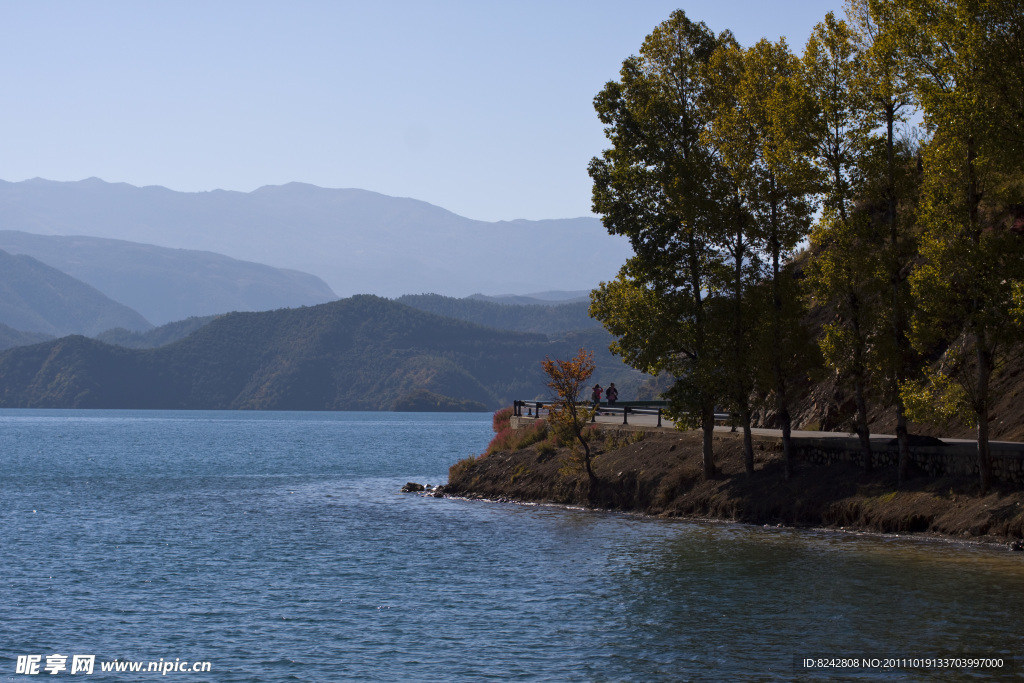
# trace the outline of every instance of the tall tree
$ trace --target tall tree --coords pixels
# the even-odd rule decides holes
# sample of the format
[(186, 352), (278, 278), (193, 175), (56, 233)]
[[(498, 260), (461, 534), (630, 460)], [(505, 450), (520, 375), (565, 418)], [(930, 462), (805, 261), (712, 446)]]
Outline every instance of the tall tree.
[(906, 409), (899, 387), (910, 379), (913, 367), (909, 325), (911, 303), (908, 279), (916, 254), (914, 219), (918, 175), (914, 164), (908, 164), (908, 155), (913, 159), (917, 149), (898, 142), (896, 126), (906, 120), (906, 114), (915, 104), (911, 82), (912, 72), (908, 59), (900, 52), (893, 12), (888, 5), (874, 0), (848, 0), (846, 8), (847, 21), (861, 62), (852, 85), (859, 90), (870, 122), (884, 129), (884, 149), (873, 155), (878, 163), (863, 172), (871, 179), (866, 193), (871, 204), (880, 203), (884, 208), (882, 221), (886, 229), (884, 248), (879, 250), (880, 279), (888, 283), (889, 293), (879, 297), (880, 323), (887, 326), (888, 339), (876, 345), (876, 354), (885, 383), (884, 396), (896, 411), (896, 432), (899, 452), (898, 481), (901, 486), (909, 474), (909, 444)]
[(880, 4), (896, 17), (900, 49), (915, 69), (914, 87), (933, 137), (925, 149), (921, 252), (926, 263), (913, 274), (911, 284), (922, 310), (913, 327), (919, 345), (947, 341), (946, 361), (940, 371), (946, 380), (933, 383), (932, 390), (955, 386), (968, 403), (977, 429), (980, 481), (983, 491), (991, 487), (992, 471), (989, 449), (989, 412), (992, 406), (991, 381), (1005, 347), (1019, 342), (1020, 332), (1014, 325), (1012, 298), (1014, 286), (1023, 277), (1024, 241), (1013, 228), (1015, 211), (1024, 203), (1024, 183), (1020, 182), (1024, 155), (1024, 95), (1020, 89), (1009, 90), (1007, 84), (1024, 84), (1022, 0), (892, 0)]
[[(731, 244), (742, 245), (739, 229), (743, 228), (749, 254), (742, 255), (752, 273), (749, 279), (768, 291), (767, 305), (750, 307), (761, 315), (749, 317), (749, 327), (762, 332), (751, 353), (753, 366), (762, 368), (761, 386), (771, 394), (783, 435), (783, 451), (787, 476), (792, 472), (790, 385), (800, 369), (793, 359), (803, 356), (800, 348), (806, 336), (798, 332), (801, 307), (792, 275), (785, 266), (799, 242), (806, 237), (812, 214), (813, 171), (809, 162), (809, 136), (805, 126), (812, 107), (801, 81), (799, 62), (782, 39), (775, 44), (763, 39), (747, 51), (725, 45), (714, 58), (719, 104), (712, 129), (721, 157), (721, 165), (729, 174), (736, 198), (737, 234)], [(736, 248), (729, 248), (733, 259), (734, 281), (743, 273)], [(744, 310), (736, 287), (736, 307)]]
[(715, 36), (704, 24), (691, 21), (681, 10), (675, 12), (646, 38), (638, 55), (624, 61), (618, 81), (609, 82), (595, 98), (595, 106), (612, 146), (590, 162), (589, 172), (593, 180), (593, 205), (609, 232), (628, 236), (635, 254), (614, 286), (603, 286), (595, 292), (595, 316), (614, 332), (617, 317), (629, 314), (615, 308), (615, 292), (629, 287), (660, 300), (660, 307), (675, 317), (669, 325), (675, 338), (661, 348), (674, 357), (660, 361), (680, 373), (669, 395), (677, 419), (697, 421), (703, 430), (703, 467), (705, 478), (715, 475), (713, 448), (714, 408), (719, 394), (706, 298), (721, 260), (717, 236), (724, 223), (715, 198), (720, 196), (715, 161), (701, 138), (708, 125), (704, 101), (708, 96), (707, 65), (715, 49), (731, 35)]
[(876, 310), (871, 304), (869, 289), (876, 267), (878, 237), (870, 233), (871, 221), (853, 211), (853, 204), (861, 189), (863, 160), (872, 144), (872, 121), (867, 114), (862, 92), (856, 87), (863, 61), (849, 26), (830, 12), (814, 29), (805, 49), (803, 60), (806, 83), (815, 100), (817, 113), (814, 121), (815, 155), (821, 175), (822, 213), (811, 239), (814, 257), (809, 279), (819, 303), (835, 310), (835, 320), (825, 328), (821, 346), (827, 363), (835, 369), (840, 379), (852, 383), (855, 405), (855, 428), (861, 443), (863, 469), (871, 471), (872, 460), (867, 412), (868, 371), (869, 361), (867, 357)]
[(724, 403), (739, 418), (743, 436), (745, 470), (749, 476), (755, 472), (751, 424), (752, 420), (755, 367), (753, 355), (758, 310), (752, 305), (750, 290), (758, 284), (760, 261), (752, 217), (748, 205), (752, 138), (757, 134), (745, 114), (739, 95), (739, 85), (744, 76), (744, 50), (734, 41), (725, 41), (713, 54), (708, 70), (709, 96), (704, 103), (708, 109), (706, 116), (711, 124), (703, 133), (703, 138), (715, 160), (720, 177), (715, 185), (722, 192), (715, 199), (728, 228), (719, 234), (720, 246), (724, 257), (714, 290), (718, 294), (711, 299), (711, 319), (719, 321), (725, 327), (718, 336), (719, 364), (725, 379)]

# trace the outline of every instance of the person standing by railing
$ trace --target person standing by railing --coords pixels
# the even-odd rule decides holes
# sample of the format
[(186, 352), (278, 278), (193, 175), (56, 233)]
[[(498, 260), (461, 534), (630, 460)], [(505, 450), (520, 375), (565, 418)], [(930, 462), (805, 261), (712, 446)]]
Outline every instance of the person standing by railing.
[(599, 383), (594, 386), (592, 391), (592, 395), (591, 399), (595, 409), (599, 408), (602, 394), (603, 390)]
[(605, 392), (608, 407), (614, 407), (617, 401), (618, 393), (616, 388), (614, 382), (611, 382)]

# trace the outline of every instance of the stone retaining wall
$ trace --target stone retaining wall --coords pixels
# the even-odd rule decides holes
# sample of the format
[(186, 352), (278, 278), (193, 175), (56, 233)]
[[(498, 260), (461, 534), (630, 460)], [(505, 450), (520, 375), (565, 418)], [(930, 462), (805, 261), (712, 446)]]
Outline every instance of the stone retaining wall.
[(532, 425), (536, 418), (523, 416), (516, 416), (514, 415), (510, 417), (510, 429), (515, 430)]
[[(912, 464), (932, 477), (949, 476), (978, 477), (977, 445), (968, 443), (939, 446), (910, 446), (910, 459)], [(818, 464), (829, 464), (840, 462), (861, 463), (860, 443), (855, 439), (831, 438), (793, 438), (794, 457)], [(1010, 448), (990, 445), (994, 478), (1018, 486), (1024, 486), (1024, 454), (1019, 447)], [(873, 467), (897, 466), (898, 461), (898, 446), (893, 445), (872, 442)]]

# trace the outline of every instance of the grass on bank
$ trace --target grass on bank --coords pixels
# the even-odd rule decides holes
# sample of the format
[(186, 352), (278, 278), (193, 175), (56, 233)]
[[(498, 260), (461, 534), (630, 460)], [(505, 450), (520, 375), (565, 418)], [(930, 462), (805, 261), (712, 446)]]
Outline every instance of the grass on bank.
[[(564, 445), (571, 447), (566, 457), (566, 475), (583, 467), (582, 458), (573, 447), (576, 443), (572, 440), (568, 443), (551, 429), (547, 421), (542, 419), (535, 420), (529, 425), (515, 430), (511, 428), (512, 407), (497, 410), (492, 417), (492, 428), (495, 434), (482, 455), (471, 455), (455, 463), (449, 470), (449, 480), (458, 479), (471, 469), (479, 460), (497, 452), (508, 452), (521, 450), (534, 446), (539, 456), (549, 456), (555, 453)], [(605, 451), (612, 450), (643, 440), (646, 432), (634, 431), (623, 433), (617, 431), (607, 432), (598, 425), (593, 425), (584, 431), (584, 437), (590, 442), (601, 445)]]

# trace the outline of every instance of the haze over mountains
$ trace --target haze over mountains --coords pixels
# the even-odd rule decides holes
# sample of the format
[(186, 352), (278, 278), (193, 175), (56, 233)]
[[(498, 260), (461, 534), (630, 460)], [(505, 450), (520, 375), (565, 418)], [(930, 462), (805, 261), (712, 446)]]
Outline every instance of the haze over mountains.
[(0, 249), (15, 254), (26, 254), (95, 288), (114, 300), (137, 311), (153, 324), (160, 325), (194, 316), (214, 315), (232, 311), (257, 311), (324, 303), (338, 298), (322, 279), (309, 274), (235, 259), (211, 252), (169, 248), (120, 240), (80, 236), (36, 235), (18, 231), (0, 230)]
[(327, 189), (299, 183), (263, 187), (248, 193), (225, 191), (185, 193), (154, 186), (141, 188), (94, 178), (76, 182), (58, 182), (36, 179), (15, 183), (0, 181), (0, 228), (42, 235), (79, 235), (124, 240), (174, 248), (212, 251), (238, 259), (311, 273), (321, 278), (340, 296), (366, 292), (389, 297), (429, 292), (462, 297), (478, 292), (491, 293), (592, 289), (599, 281), (611, 279), (631, 254), (627, 240), (609, 234), (594, 217), (537, 221), (482, 222), (465, 218), (425, 202), (354, 189)]
[(150, 329), (152, 325), (137, 312), (122, 304), (112, 300), (96, 289), (27, 255), (12, 255), (0, 249), (0, 322), (20, 332), (42, 333), (57, 336), (77, 333), (91, 335), (116, 327), (139, 331)]
[[(596, 219), (495, 223), (474, 222), (425, 203), (357, 190), (329, 190), (298, 184), (239, 192), (180, 193), (156, 187), (140, 188), (93, 179), (76, 183), (0, 182), (0, 340), (0, 379), (0, 407), (177, 408), (347, 410), (481, 410), (548, 394), (540, 364), (545, 356), (567, 357), (581, 347), (595, 350), (602, 382), (616, 381), (625, 395), (638, 393), (648, 378), (608, 354), (609, 334), (587, 315), (589, 287), (613, 276), (628, 255), (623, 243), (607, 235)], [(316, 270), (342, 290), (402, 296), (397, 302), (376, 296), (339, 297), (319, 276), (279, 265)], [(465, 298), (414, 292), (455, 290)]]
[[(556, 335), (583, 330), (603, 330), (599, 322), (588, 316), (589, 301), (569, 301), (555, 305), (535, 303), (500, 303), (489, 300), (470, 297), (460, 299), (433, 294), (423, 295), (408, 295), (397, 298), (397, 302), (438, 315), (467, 321), (491, 328)], [(610, 336), (604, 346), (611, 342)]]

